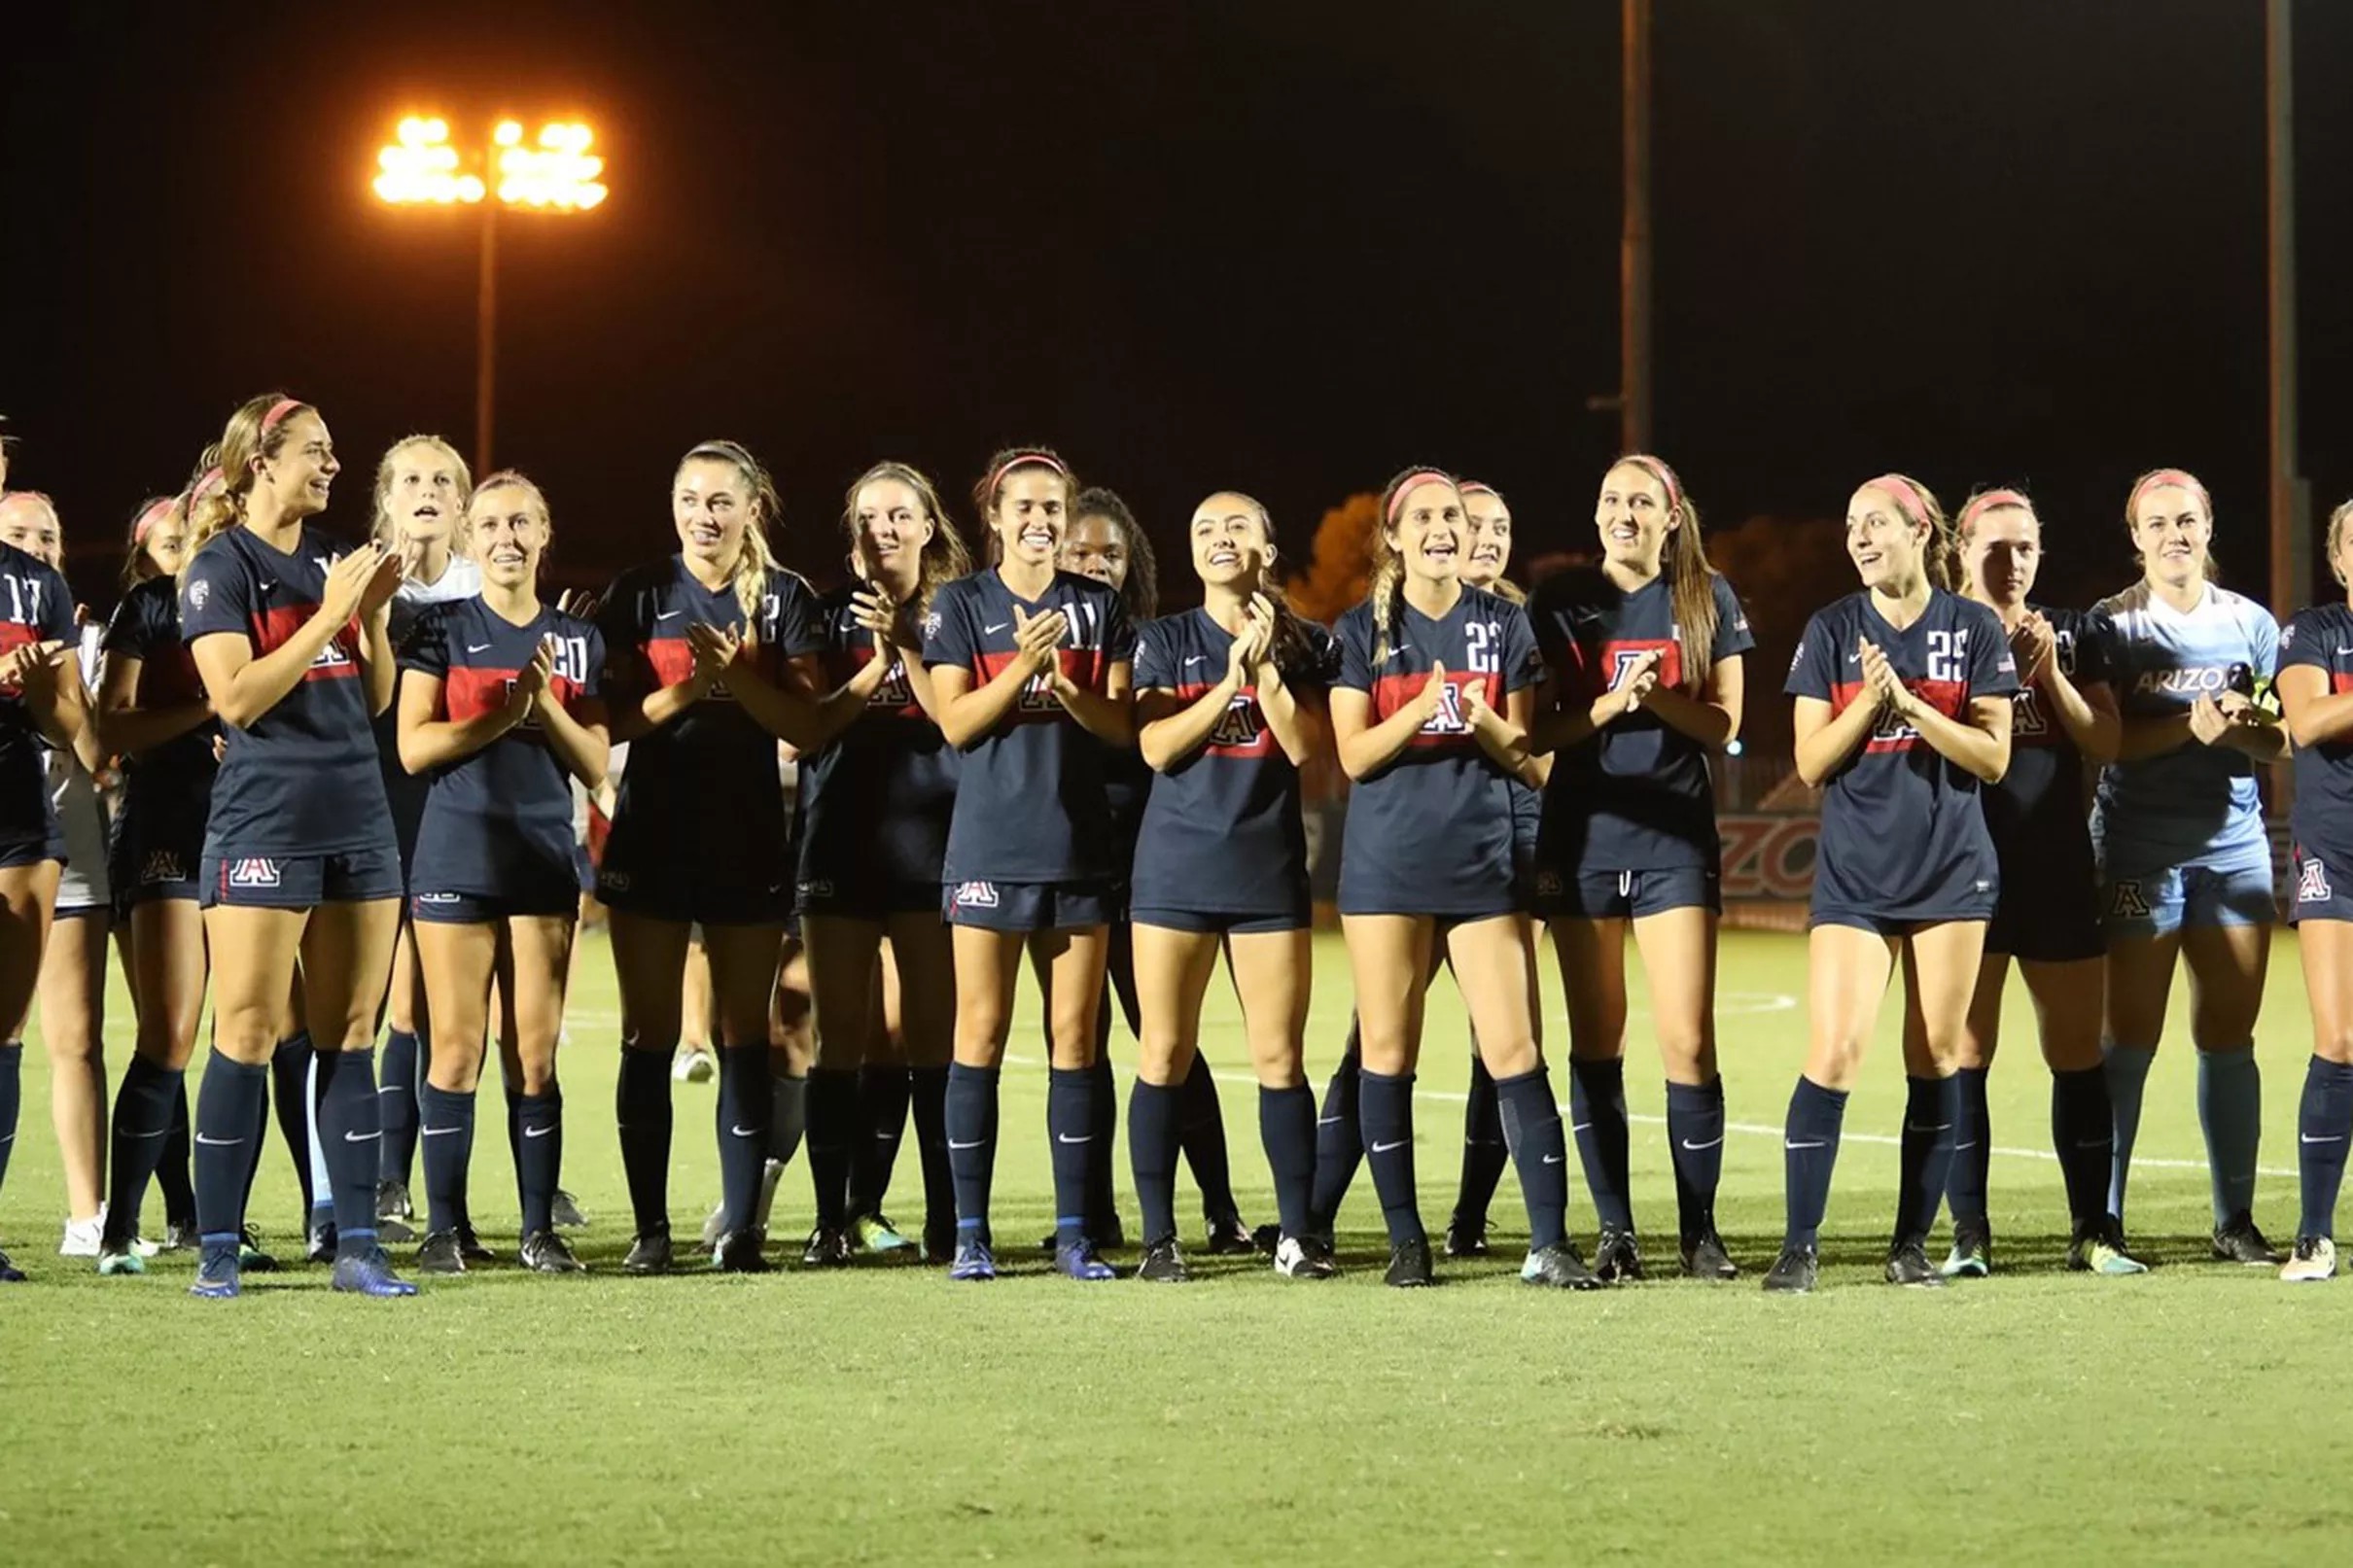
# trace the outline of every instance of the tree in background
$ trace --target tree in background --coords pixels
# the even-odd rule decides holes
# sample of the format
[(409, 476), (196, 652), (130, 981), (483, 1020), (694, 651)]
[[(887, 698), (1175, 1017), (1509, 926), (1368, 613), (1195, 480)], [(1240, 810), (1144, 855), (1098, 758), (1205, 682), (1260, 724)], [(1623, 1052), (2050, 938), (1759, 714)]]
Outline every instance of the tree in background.
[(1316, 533), (1307, 569), (1286, 582), (1286, 592), (1297, 614), (1329, 625), (1364, 598), (1370, 576), (1370, 544), (1380, 516), (1380, 497), (1372, 493), (1357, 493), (1325, 513)]

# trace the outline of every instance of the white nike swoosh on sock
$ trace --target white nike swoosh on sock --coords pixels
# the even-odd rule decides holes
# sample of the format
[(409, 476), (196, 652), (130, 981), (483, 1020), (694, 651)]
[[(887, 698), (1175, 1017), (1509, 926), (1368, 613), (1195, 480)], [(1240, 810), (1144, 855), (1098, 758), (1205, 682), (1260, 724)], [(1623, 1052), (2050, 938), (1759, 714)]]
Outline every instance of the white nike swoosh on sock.
[(1703, 1143), (1694, 1143), (1687, 1139), (1681, 1140), (1681, 1145), (1686, 1151), (1699, 1152), (1721, 1146), (1726, 1140), (1722, 1133), (1716, 1139)]
[(355, 1143), (372, 1140), (380, 1138), (380, 1132), (360, 1132), (347, 1131), (344, 1136), (344, 1141)]
[(1827, 1147), (1827, 1141), (1797, 1142), (1785, 1139), (1784, 1145), (1785, 1150), (1798, 1151), (1816, 1149)]
[(977, 1140), (969, 1142), (959, 1142), (950, 1138), (947, 1146), (952, 1150), (968, 1150), (983, 1147), (987, 1140)]
[(1073, 1137), (1067, 1134), (1057, 1133), (1057, 1141), (1062, 1144), (1071, 1145), (1084, 1144), (1092, 1141), (1091, 1134), (1077, 1137)]
[(459, 1127), (452, 1127), (439, 1128), (422, 1127), (420, 1131), (423, 1136), (432, 1136), (453, 1134), (463, 1130)]
[(1376, 1154), (1389, 1152), (1399, 1148), (1405, 1147), (1410, 1140), (1400, 1140), (1385, 1143), (1376, 1140), (1372, 1145), (1369, 1152)]
[(2334, 1143), (2345, 1141), (2346, 1135), (2339, 1135), (2328, 1137), (2314, 1137), (2309, 1134), (2300, 1134), (2300, 1141), (2304, 1144)]
[(523, 1136), (527, 1138), (538, 1138), (551, 1135), (556, 1129), (553, 1125), (539, 1127), (526, 1127), (522, 1129)]
[(1570, 1130), (1572, 1133), (1579, 1132), (1590, 1130), (1593, 1124), (1589, 1123), (1577, 1123), (1572, 1125)]
[(1955, 1153), (1961, 1152), (1978, 1147), (1976, 1139), (1966, 1143), (1955, 1143), (1954, 1148)]
[(1547, 1155), (1542, 1158), (1542, 1164), (1549, 1167), (1564, 1163), (1564, 1155)]
[(213, 1138), (198, 1132), (195, 1135), (194, 1141), (198, 1144), (222, 1147), (231, 1147), (239, 1145), (246, 1140), (242, 1138), (223, 1139)]
[(731, 1135), (739, 1137), (751, 1137), (760, 1135), (759, 1130), (748, 1129), (738, 1126), (731, 1125), (730, 1130)]

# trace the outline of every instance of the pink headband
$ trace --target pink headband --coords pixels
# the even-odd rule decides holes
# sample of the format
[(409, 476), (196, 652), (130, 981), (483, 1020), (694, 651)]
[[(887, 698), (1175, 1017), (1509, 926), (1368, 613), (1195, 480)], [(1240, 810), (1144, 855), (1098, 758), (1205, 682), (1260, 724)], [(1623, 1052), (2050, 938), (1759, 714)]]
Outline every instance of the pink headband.
[(1474, 494), (1482, 494), (1499, 497), (1499, 493), (1492, 485), (1478, 481), (1463, 481), (1457, 485), (1458, 494), (1466, 498)]
[(1907, 506), (1921, 522), (1933, 522), (1933, 513), (1924, 496), (1913, 482), (1898, 473), (1888, 472), (1867, 482), (1866, 487), (1882, 489), (1895, 496), (1901, 505)]
[(143, 544), (154, 527), (171, 512), (177, 502), (171, 499), (163, 499), (151, 504), (136, 519), (132, 532), (132, 540), (135, 544)]
[(1010, 457), (992, 471), (983, 489), (993, 497), (1001, 481), (1015, 469), (1027, 466), (1043, 466), (1069, 481), (1071, 476), (1066, 465), (1051, 453), (1022, 452)]
[(2032, 511), (2031, 502), (2022, 493), (2013, 489), (2002, 488), (1984, 492), (1972, 497), (1964, 505), (1955, 522), (1955, 530), (1964, 531), (1978, 517), (1986, 511), (2004, 507), (2013, 507)]
[(305, 405), (298, 399), (282, 398), (263, 417), (260, 428), (262, 434), (266, 435), (291, 413)]
[(222, 487), (225, 482), (225, 475), (222, 469), (215, 467), (205, 470), (191, 489), (189, 500), (192, 506)]
[(1451, 476), (1433, 469), (1412, 471), (1398, 482), (1392, 491), (1387, 510), (1387, 522), (1394, 523), (1406, 495), (1422, 484), (1432, 482), (1444, 484), (1457, 490), (1458, 496), (1462, 490)]
[(2210, 517), (2213, 509), (2209, 494), (2200, 481), (2185, 470), (2171, 468), (2160, 468), (2144, 474), (2135, 484), (2127, 500), (2126, 521), (2131, 522), (2141, 496), (2150, 489), (2160, 487), (2179, 487), (2194, 492)]
[(1670, 468), (1661, 460), (1649, 455), (1636, 453), (1624, 457), (1619, 461), (1640, 467), (1657, 478), (1666, 491), (1670, 511), (1681, 509), (1683, 502), (1679, 481)]

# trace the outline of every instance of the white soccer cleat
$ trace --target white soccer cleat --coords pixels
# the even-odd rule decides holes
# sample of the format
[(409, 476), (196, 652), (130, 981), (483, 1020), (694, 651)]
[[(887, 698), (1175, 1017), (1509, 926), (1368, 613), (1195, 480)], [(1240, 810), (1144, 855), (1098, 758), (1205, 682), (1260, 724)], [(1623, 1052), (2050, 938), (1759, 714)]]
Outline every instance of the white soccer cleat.
[(2286, 1282), (2321, 1282), (2332, 1278), (2335, 1272), (2335, 1247), (2331, 1238), (2323, 1237), (2299, 1237), (2290, 1258), (2280, 1271), (2279, 1277)]

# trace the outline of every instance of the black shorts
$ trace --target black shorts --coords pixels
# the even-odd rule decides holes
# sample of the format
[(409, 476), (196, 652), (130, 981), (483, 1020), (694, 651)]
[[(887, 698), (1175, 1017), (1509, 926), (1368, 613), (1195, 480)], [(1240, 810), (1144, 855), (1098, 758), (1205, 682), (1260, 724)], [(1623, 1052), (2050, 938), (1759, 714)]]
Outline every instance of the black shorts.
[(943, 917), (949, 923), (1007, 932), (1029, 932), (1106, 926), (1124, 915), (1111, 884), (1106, 881), (1031, 884), (971, 880), (943, 884), (940, 898)]
[(647, 866), (618, 864), (609, 854), (597, 879), (597, 897), (610, 908), (650, 919), (709, 925), (785, 925), (793, 911), (792, 886), (779, 870), (774, 880), (744, 880), (740, 869), (720, 877), (705, 876), (700, 868), (685, 863)]
[(438, 889), (411, 893), (408, 912), (412, 921), (433, 923), (472, 924), (496, 923), (509, 918), (575, 917), (579, 908), (579, 893), (568, 889), (544, 889), (516, 896), (489, 895)]
[(867, 881), (844, 882), (825, 878), (800, 881), (796, 889), (797, 914), (879, 923), (897, 915), (940, 912), (942, 883), (936, 879), (921, 882)]
[(1721, 915), (1720, 874), (1707, 867), (1683, 867), (1663, 869), (1592, 872), (1565, 879), (1546, 875), (1539, 879), (1537, 912), (1545, 918), (1592, 921), (1640, 919), (1676, 909), (1698, 907)]
[(1305, 908), (1274, 913), (1209, 912), (1139, 907), (1129, 911), (1129, 923), (1197, 934), (1255, 934), (1284, 932), (1307, 928), (1312, 923), (1312, 912)]
[(330, 903), (398, 899), (403, 893), (403, 877), (397, 847), (388, 845), (321, 854), (280, 855), (205, 854), (198, 868), (202, 906), (307, 909)]
[(1984, 949), (1987, 955), (2005, 955), (2024, 961), (2064, 962), (2102, 958), (2107, 951), (2096, 884), (2088, 871), (2084, 877), (2065, 880), (2005, 874), (2001, 896), (1987, 926)]

